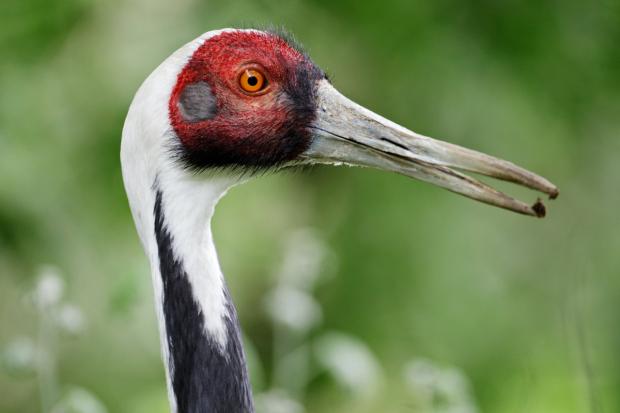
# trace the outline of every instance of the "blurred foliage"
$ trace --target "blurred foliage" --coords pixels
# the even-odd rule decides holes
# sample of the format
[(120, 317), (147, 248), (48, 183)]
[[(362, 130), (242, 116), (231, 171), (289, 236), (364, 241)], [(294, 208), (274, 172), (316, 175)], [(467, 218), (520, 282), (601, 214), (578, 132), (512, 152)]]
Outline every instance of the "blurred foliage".
[[(231, 191), (218, 208), (213, 227), (221, 258), (247, 337), (266, 370), (256, 392), (265, 391), (271, 379), (273, 328), (262, 302), (274, 284), (289, 234), (301, 227), (311, 227), (324, 237), (334, 256), (333, 275), (321, 282), (313, 293), (322, 310), (322, 324), (313, 334), (336, 330), (361, 339), (384, 367), (384, 385), (371, 401), (342, 390), (331, 376), (319, 373), (307, 386), (303, 402), (308, 412), (372, 412), (447, 411), (441, 407), (420, 407), (425, 399), (444, 390), (427, 390), (442, 376), (471, 389), (466, 401), (484, 412), (620, 412), (620, 333), (620, 218), (620, 161), (620, 1), (496, 1), (226, 0), (3, 0), (0, 4), (0, 324), (0, 349), (35, 331), (37, 313), (23, 301), (40, 264), (51, 263), (63, 269), (68, 297), (84, 312), (89, 327), (80, 335), (58, 342), (58, 381), (91, 390), (110, 412), (167, 412), (167, 401), (147, 263), (136, 237), (123, 190), (118, 155), (122, 123), (131, 98), (145, 76), (176, 48), (205, 31), (228, 26), (277, 24), (290, 29), (346, 95), (413, 130), (507, 158), (552, 179), (561, 189), (561, 197), (550, 205), (548, 218), (542, 221), (509, 214), (402, 177), (369, 170), (320, 167), (304, 173), (267, 176)], [(37, 380), (0, 371), (0, 412), (7, 413), (39, 412)], [(85, 403), (83, 390), (68, 391), (73, 403)], [(531, 193), (501, 185), (516, 195), (531, 197)], [(422, 383), (426, 390), (411, 391), (410, 382)]]

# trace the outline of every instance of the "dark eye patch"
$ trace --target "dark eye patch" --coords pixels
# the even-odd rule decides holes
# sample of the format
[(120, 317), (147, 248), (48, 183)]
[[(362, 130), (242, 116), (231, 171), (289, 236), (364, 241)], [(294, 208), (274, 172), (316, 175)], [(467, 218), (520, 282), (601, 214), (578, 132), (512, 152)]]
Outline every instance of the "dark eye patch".
[(195, 83), (189, 84), (184, 88), (179, 97), (178, 104), (179, 111), (181, 115), (186, 121), (192, 123), (214, 118), (217, 111), (216, 99), (211, 90), (210, 86), (205, 82), (201, 81)]

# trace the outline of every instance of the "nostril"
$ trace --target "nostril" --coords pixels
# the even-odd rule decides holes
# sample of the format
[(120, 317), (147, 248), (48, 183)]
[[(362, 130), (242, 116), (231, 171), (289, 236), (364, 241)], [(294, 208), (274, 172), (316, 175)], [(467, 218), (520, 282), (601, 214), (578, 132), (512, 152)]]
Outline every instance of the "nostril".
[(380, 140), (383, 141), (387, 142), (402, 149), (409, 151), (409, 148), (404, 145), (394, 141), (388, 138), (382, 136), (381, 138), (380, 136)]

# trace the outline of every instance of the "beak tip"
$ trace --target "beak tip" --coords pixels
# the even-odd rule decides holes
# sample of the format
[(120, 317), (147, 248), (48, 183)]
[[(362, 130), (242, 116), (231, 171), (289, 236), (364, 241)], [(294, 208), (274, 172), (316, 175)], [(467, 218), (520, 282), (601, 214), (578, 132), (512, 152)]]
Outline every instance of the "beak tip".
[(538, 200), (533, 204), (531, 208), (532, 210), (535, 214), (537, 218), (544, 218), (546, 214), (546, 208), (540, 199), (536, 199)]
[(554, 200), (559, 196), (559, 190), (556, 188), (554, 188), (549, 194), (549, 199)]

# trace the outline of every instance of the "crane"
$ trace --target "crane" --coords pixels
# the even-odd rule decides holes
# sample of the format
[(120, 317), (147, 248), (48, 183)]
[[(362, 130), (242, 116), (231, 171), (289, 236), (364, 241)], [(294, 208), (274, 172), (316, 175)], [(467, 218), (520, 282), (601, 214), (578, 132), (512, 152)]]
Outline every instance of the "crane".
[(151, 73), (134, 96), (122, 131), (121, 160), (124, 183), (137, 232), (149, 260), (171, 411), (182, 413), (250, 413), (254, 410), (237, 314), (219, 265), (211, 230), (211, 219), (218, 200), (233, 186), (248, 180), (257, 173), (311, 164), (354, 165), (390, 171), (428, 182), (473, 199), (529, 216), (544, 217), (546, 208), (539, 199), (531, 206), (464, 174), (472, 172), (519, 184), (556, 198), (559, 189), (546, 179), (504, 160), (415, 133), (351, 101), (336, 90), (326, 75), (290, 37), (282, 33), (249, 29), (223, 29), (205, 33), (177, 50)]

